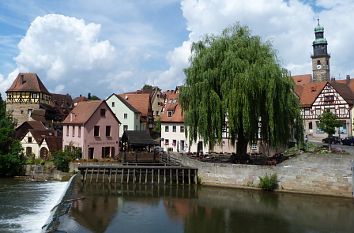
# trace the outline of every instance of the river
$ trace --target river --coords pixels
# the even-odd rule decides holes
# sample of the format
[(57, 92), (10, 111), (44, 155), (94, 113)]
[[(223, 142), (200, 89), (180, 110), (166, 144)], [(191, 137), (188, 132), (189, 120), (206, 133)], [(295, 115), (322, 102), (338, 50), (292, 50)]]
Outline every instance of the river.
[[(67, 214), (60, 217), (59, 229), (63, 232), (81, 233), (92, 232), (123, 233), (127, 232), (142, 233), (164, 232), (169, 233), (203, 233), (207, 232), (220, 233), (264, 233), (354, 233), (354, 203), (353, 199), (281, 193), (269, 193), (259, 191), (183, 185), (164, 185), (122, 184), (83, 184), (78, 180), (74, 183), (71, 194), (65, 197), (69, 199), (85, 197), (73, 202), (70, 210)], [(50, 209), (54, 206), (66, 187), (66, 183), (54, 182), (27, 182), (19, 180), (0, 180), (0, 232), (38, 232), (49, 216)]]
[(0, 232), (3, 233), (21, 232), (32, 233), (36, 233), (41, 232), (41, 228), (46, 222), (53, 207), (59, 200), (63, 194), (67, 185), (67, 182), (56, 182), (52, 181), (44, 182), (34, 182), (18, 179), (8, 179), (0, 178)]

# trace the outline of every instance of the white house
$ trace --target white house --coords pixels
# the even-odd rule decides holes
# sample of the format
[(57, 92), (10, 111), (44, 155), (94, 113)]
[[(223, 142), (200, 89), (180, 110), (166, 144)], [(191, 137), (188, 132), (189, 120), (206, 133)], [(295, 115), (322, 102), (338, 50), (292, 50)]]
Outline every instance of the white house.
[[(148, 122), (150, 119), (149, 113), (151, 113), (151, 105), (149, 101), (149, 94), (136, 94), (129, 93), (125, 94), (113, 94), (106, 99), (106, 102), (110, 108), (119, 120), (121, 123), (119, 130), (119, 137), (122, 137), (124, 131), (129, 130), (144, 130), (148, 129)], [(148, 110), (150, 105), (150, 111)]]

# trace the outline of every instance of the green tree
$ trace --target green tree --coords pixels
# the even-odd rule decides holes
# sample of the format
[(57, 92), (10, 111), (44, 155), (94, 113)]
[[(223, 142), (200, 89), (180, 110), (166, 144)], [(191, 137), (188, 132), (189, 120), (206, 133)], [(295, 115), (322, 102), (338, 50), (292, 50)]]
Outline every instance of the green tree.
[[(328, 137), (332, 136), (335, 132), (335, 128), (341, 126), (341, 122), (338, 120), (336, 115), (328, 110), (327, 110), (323, 112), (319, 118), (319, 120), (318, 127), (323, 131), (328, 134)], [(329, 146), (330, 148), (331, 141), (330, 139), (329, 142)]]
[(76, 149), (71, 147), (67, 147), (69, 148), (65, 148), (63, 151), (57, 151), (53, 153), (53, 162), (56, 168), (61, 171), (66, 172), (70, 171), (69, 170), (69, 163), (75, 159), (80, 157), (80, 149)]
[(88, 93), (88, 98), (87, 96), (88, 100), (100, 100), (100, 98), (99, 97), (95, 95), (91, 95), (91, 93)]
[(220, 36), (208, 35), (202, 40), (193, 44), (189, 67), (185, 69), (186, 81), (180, 92), (180, 101), (184, 114), (190, 141), (196, 141), (197, 137), (201, 136), (211, 149), (222, 140), (222, 129), (227, 125), (232, 144), (237, 138), (237, 154), (246, 155), (248, 143), (260, 140), (273, 147), (287, 145), (290, 138), (294, 137), (298, 143), (303, 141), (303, 128), (298, 99), (294, 93), (294, 84), (288, 72), (280, 67), (276, 54), (269, 42), (262, 42), (260, 37), (251, 35), (248, 28), (237, 24), (224, 30)]
[(152, 90), (153, 88), (154, 87), (148, 84), (144, 84), (143, 88), (141, 89), (144, 90)]
[(23, 170), (23, 166), (25, 163), (25, 159), (23, 155), (21, 143), (15, 138), (15, 126), (14, 122), (12, 118), (6, 111), (6, 106), (0, 94), (0, 176), (11, 176), (20, 175)]

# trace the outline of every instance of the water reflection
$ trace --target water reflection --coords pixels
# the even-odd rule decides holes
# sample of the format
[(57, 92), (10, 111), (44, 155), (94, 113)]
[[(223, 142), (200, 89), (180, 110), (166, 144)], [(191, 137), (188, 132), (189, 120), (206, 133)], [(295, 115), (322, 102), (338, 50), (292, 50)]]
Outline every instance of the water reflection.
[(300, 195), (267, 193), (241, 190), (191, 186), (162, 186), (152, 185), (88, 184), (82, 185), (78, 182), (75, 196), (86, 196), (86, 199), (74, 202), (70, 215), (71, 227), (70, 232), (190, 232), (196, 233), (213, 232), (217, 233), (238, 232), (268, 232), (277, 233), (292, 232), (296, 233), (307, 232), (327, 233), (332, 232), (345, 233), (353, 232), (354, 226), (354, 205), (352, 200), (324, 197)]

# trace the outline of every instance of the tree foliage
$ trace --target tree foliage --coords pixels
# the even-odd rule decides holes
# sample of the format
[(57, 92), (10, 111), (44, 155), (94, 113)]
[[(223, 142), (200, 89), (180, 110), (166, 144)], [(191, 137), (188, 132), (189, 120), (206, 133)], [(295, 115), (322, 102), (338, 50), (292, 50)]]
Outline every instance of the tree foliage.
[(341, 122), (338, 120), (336, 115), (328, 110), (326, 112), (325, 110), (319, 118), (319, 121), (318, 126), (321, 130), (328, 134), (328, 136), (333, 136), (331, 135), (335, 134), (335, 128), (341, 126)]
[(220, 36), (208, 35), (202, 40), (193, 44), (189, 67), (185, 70), (186, 78), (186, 83), (181, 89), (180, 100), (188, 130), (190, 141), (196, 141), (198, 136), (202, 137), (205, 143), (209, 143), (209, 147), (213, 148), (216, 143), (220, 143), (222, 139), (222, 130), (228, 126), (232, 144), (237, 138), (237, 154), (246, 154), (248, 141), (254, 142), (261, 140), (271, 146), (277, 146), (286, 145), (293, 135), (299, 143), (303, 138), (303, 128), (298, 99), (294, 93), (294, 84), (286, 70), (281, 68), (277, 60), (276, 54), (269, 42), (263, 43), (260, 37), (251, 35), (249, 29), (238, 24), (224, 30)]
[(53, 153), (53, 162), (56, 168), (61, 171), (66, 172), (70, 171), (69, 170), (69, 163), (75, 159), (79, 158), (80, 156), (80, 150), (78, 149), (67, 147), (69, 148), (66, 148), (62, 151), (57, 151)]
[(12, 118), (6, 111), (6, 107), (5, 103), (2, 98), (0, 93), (0, 176), (10, 176), (21, 175), (25, 161), (22, 150), (22, 147), (19, 141), (15, 137), (15, 126), (14, 122)]
[(88, 100), (100, 100), (100, 98), (99, 97), (95, 95), (91, 95), (91, 93), (88, 93), (88, 98), (87, 96)]
[(141, 89), (144, 90), (152, 90), (153, 88), (154, 87), (148, 84), (144, 84), (143, 88)]

